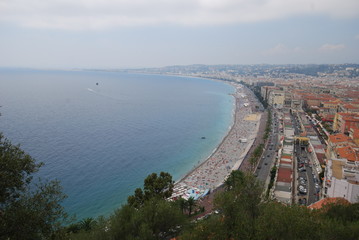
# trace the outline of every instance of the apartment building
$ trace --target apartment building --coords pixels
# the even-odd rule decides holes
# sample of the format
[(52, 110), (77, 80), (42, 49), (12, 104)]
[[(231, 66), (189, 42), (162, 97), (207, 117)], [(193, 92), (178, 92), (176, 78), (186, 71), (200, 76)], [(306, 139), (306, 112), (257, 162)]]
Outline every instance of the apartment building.
[(359, 202), (359, 147), (354, 139), (344, 134), (341, 133), (329, 136), (328, 142), (328, 146), (326, 154), (327, 160), (327, 165), (324, 176), (324, 191), (323, 195), (326, 197), (342, 197), (352, 203)]

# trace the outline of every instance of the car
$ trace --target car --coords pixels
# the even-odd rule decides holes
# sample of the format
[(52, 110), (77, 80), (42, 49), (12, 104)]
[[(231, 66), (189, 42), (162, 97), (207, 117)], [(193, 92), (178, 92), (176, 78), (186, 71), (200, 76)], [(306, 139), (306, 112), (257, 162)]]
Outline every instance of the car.
[(266, 163), (265, 161), (264, 165), (268, 165), (267, 161)]
[(306, 172), (306, 168), (302, 167), (297, 170), (301, 172)]
[(298, 189), (299, 193), (304, 194), (308, 193), (307, 192), (307, 189), (303, 186), (299, 185)]
[(308, 180), (304, 177), (300, 176), (301, 177), (298, 177), (299, 182), (301, 180), (307, 181)]
[(306, 186), (306, 181), (302, 180), (300, 180), (299, 183), (300, 185), (305, 186)]
[(269, 153), (267, 156), (268, 157), (270, 157)]
[(261, 169), (261, 166), (258, 166), (257, 169)]

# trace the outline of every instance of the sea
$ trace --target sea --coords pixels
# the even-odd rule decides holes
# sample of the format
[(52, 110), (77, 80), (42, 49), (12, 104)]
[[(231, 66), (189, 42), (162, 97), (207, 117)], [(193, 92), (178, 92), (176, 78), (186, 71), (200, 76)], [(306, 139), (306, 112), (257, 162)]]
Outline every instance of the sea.
[(142, 187), (144, 178), (152, 173), (168, 172), (173, 176), (173, 180), (178, 180), (209, 156), (215, 149), (227, 133), (233, 122), (234, 98), (230, 95), (236, 90), (231, 86), (222, 82), (199, 78), (178, 76), (139, 74), (118, 72), (11, 69), (1, 68), (0, 73), (0, 130), (13, 144), (17, 144), (39, 162), (45, 163), (35, 177), (50, 180), (59, 180), (67, 197), (63, 204), (67, 212), (79, 220), (88, 217), (108, 216), (127, 201), (127, 197), (132, 194), (136, 188)]

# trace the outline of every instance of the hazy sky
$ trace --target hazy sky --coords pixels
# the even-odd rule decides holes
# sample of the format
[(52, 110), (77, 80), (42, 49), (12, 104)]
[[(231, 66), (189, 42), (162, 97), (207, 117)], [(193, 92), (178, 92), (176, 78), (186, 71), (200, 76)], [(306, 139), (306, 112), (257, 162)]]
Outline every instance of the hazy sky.
[(359, 63), (359, 0), (0, 0), (0, 66), (7, 67), (66, 68), (104, 68), (151, 67), (192, 64), (255, 64), (268, 63), (272, 64), (291, 63)]

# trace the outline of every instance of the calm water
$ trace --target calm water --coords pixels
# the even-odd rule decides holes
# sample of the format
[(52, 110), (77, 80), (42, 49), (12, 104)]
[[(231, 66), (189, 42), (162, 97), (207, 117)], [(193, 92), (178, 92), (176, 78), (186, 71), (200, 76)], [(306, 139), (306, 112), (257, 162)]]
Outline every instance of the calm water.
[(0, 103), (1, 107), (0, 130), (14, 143), (20, 143), (23, 149), (36, 159), (46, 164), (41, 168), (39, 176), (50, 179), (59, 179), (68, 198), (63, 204), (70, 214), (76, 214), (78, 218), (107, 215), (126, 201), (128, 195), (132, 194), (136, 187), (141, 187), (146, 176), (153, 172), (167, 171), (177, 180), (210, 154), (226, 133), (231, 123), (234, 100), (229, 94), (235, 90), (230, 86), (219, 82), (196, 78), (101, 72), (51, 71), (18, 70), (0, 69)]

